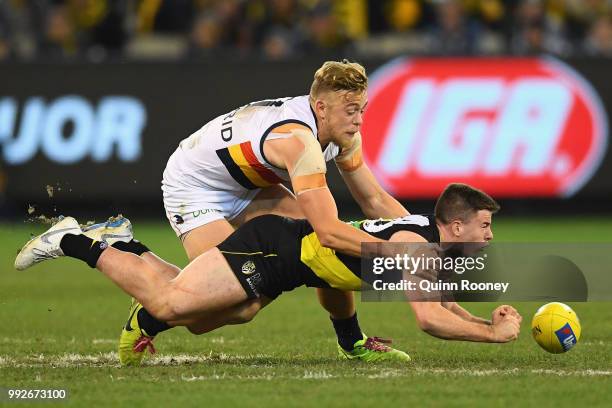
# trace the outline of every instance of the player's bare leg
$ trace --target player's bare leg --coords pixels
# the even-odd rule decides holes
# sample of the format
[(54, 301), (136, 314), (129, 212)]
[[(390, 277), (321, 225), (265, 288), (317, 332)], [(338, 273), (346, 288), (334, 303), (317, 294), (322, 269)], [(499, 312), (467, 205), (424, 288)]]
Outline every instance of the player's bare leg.
[(234, 325), (246, 323), (253, 319), (256, 314), (264, 307), (271, 302), (271, 299), (262, 296), (258, 299), (247, 300), (239, 304), (226, 309), (221, 313), (215, 312), (199, 314), (197, 318), (173, 322), (168, 323), (177, 326), (186, 326), (190, 332), (197, 335), (207, 333), (221, 327), (228, 325)]
[[(197, 228), (189, 232), (183, 239), (183, 244), (190, 259), (194, 258), (203, 252), (225, 240), (233, 231), (232, 225), (238, 226), (255, 217), (266, 214), (276, 214), (296, 218), (305, 218), (302, 213), (293, 194), (281, 184), (261, 190), (255, 198), (239, 216), (232, 220), (231, 224), (224, 220), (220, 220)], [(344, 349), (342, 357), (363, 359), (363, 354), (357, 356), (349, 354), (357, 350), (354, 344), (364, 342), (363, 337), (357, 320), (353, 292), (344, 292), (333, 289), (316, 289), (320, 304), (329, 312), (338, 337), (339, 345)], [(203, 313), (198, 320), (186, 324), (190, 331), (197, 334), (204, 333), (227, 324), (238, 324), (250, 321), (260, 309), (260, 305), (256, 303), (251, 304), (247, 303), (218, 312), (213, 315)], [(359, 350), (369, 353), (369, 350), (364, 350), (360, 345)]]
[(111, 217), (105, 222), (86, 226), (82, 229), (82, 233), (89, 238), (95, 241), (103, 241), (116, 248), (125, 252), (135, 253), (151, 264), (156, 271), (169, 280), (175, 277), (180, 272), (180, 268), (166, 262), (148, 251), (146, 247), (140, 245), (138, 241), (134, 241), (131, 222), (126, 218), (121, 216)]
[[(353, 350), (355, 343), (362, 340), (363, 336), (357, 320), (353, 293), (340, 291), (335, 289), (317, 288), (316, 291), (319, 302), (330, 315), (340, 344), (345, 351)], [(267, 214), (276, 214), (299, 219), (305, 217), (298, 204), (293, 193), (280, 184), (263, 190), (259, 193), (250, 205), (236, 218), (231, 223), (237, 226), (257, 216)]]
[(356, 311), (353, 292), (346, 292), (331, 288), (317, 288), (316, 290), (320, 304), (328, 311), (333, 319), (346, 319), (355, 315)]
[(233, 233), (234, 229), (230, 223), (224, 219), (220, 219), (198, 227), (190, 231), (183, 235), (182, 240), (183, 246), (190, 262), (192, 261), (200, 255), (212, 248), (217, 246)]
[[(292, 218), (301, 219), (305, 217), (298, 205), (296, 200), (294, 194), (282, 185), (276, 185), (262, 190), (253, 201), (239, 216), (232, 220), (232, 224), (238, 226), (251, 219), (261, 215), (270, 214), (276, 214)], [(355, 314), (354, 296), (351, 292), (344, 292), (334, 289), (317, 288), (317, 293), (320, 303), (330, 314), (333, 319), (342, 319), (350, 317)]]
[(151, 265), (156, 271), (159, 274), (166, 280), (170, 280), (176, 277), (180, 273), (181, 269), (177, 266), (167, 262), (153, 253), (151, 252), (146, 252), (140, 255), (140, 257)]
[(249, 205), (236, 217), (231, 221), (232, 225), (236, 228), (248, 221), (258, 216), (269, 214), (273, 214), (298, 219), (305, 218), (297, 203), (294, 194), (282, 185), (273, 185), (260, 191)]
[(162, 321), (172, 321), (176, 322), (185, 321), (200, 314), (220, 311), (241, 303), (247, 299), (247, 295), (220, 251), (214, 248), (201, 255), (188, 265), (175, 279), (168, 281), (155, 272), (148, 263), (136, 255), (108, 248), (102, 254), (98, 260), (96, 267), (122, 289), (139, 300), (153, 316)]
[[(185, 235), (183, 239), (183, 245), (190, 260), (194, 259), (199, 255), (224, 241), (234, 230), (234, 226), (238, 227), (249, 220), (258, 216), (268, 214), (275, 214), (295, 218), (304, 218), (292, 193), (282, 185), (275, 185), (261, 190), (247, 207), (235, 218), (231, 222), (220, 220), (196, 228)], [(188, 325), (188, 329), (195, 333), (203, 333), (202, 328), (216, 328), (228, 324), (236, 324), (245, 323), (251, 320), (260, 309), (246, 305), (241, 308), (237, 307), (233, 309), (224, 311), (213, 317), (203, 315), (201, 319), (196, 323)]]
[(275, 185), (270, 187), (263, 189), (258, 193), (250, 204), (235, 218), (230, 222), (222, 219), (214, 221), (196, 228), (183, 235), (182, 240), (183, 246), (190, 261), (193, 260), (201, 254), (218, 245), (222, 242), (234, 232), (234, 228), (257, 216), (268, 214), (276, 214), (294, 218), (304, 218), (292, 193), (282, 185)]
[[(145, 302), (136, 297), (146, 308), (138, 311), (141, 317), (145, 316), (140, 322), (140, 326), (152, 336), (175, 325), (186, 325), (190, 331), (200, 333), (204, 332), (204, 328), (209, 331), (227, 324), (233, 324), (250, 321), (258, 310), (247, 306), (239, 306), (209, 313), (202, 312), (196, 317), (192, 316), (187, 322), (167, 321), (156, 316), (155, 311), (151, 311)], [(225, 220), (218, 220), (192, 230), (183, 237), (183, 245), (190, 260), (194, 260), (200, 255), (213, 248), (227, 238), (235, 229)], [(168, 281), (177, 277), (182, 269), (168, 263), (151, 252), (145, 252), (141, 256), (160, 276), (163, 280)], [(159, 283), (165, 288), (165, 282), (155, 278), (153, 282)], [(160, 321), (155, 323), (154, 319)]]

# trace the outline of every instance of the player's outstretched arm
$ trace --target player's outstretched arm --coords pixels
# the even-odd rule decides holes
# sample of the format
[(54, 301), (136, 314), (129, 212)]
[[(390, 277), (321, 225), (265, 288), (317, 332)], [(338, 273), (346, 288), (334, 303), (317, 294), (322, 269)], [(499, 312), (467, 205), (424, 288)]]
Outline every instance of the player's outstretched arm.
[[(481, 342), (508, 342), (517, 338), (520, 331), (520, 316), (506, 309), (504, 315), (500, 312), (490, 325), (484, 320), (474, 316), (454, 302), (441, 302), (439, 293), (426, 293), (420, 296), (419, 292), (407, 291), (407, 297), (419, 326), (422, 330), (435, 337), (451, 340), (459, 340)], [(421, 236), (413, 232), (405, 231), (399, 231), (392, 235), (390, 242), (415, 243), (426, 244), (426, 240)], [(429, 271), (417, 271), (413, 273), (407, 272), (406, 277), (418, 280), (426, 279), (431, 280), (437, 279), (436, 274), (431, 275)], [(406, 248), (416, 250), (416, 245), (411, 245)], [(418, 251), (427, 251), (423, 248)]]
[(297, 196), (298, 203), (316, 233), (318, 238), (322, 245), (340, 252), (357, 257), (361, 256), (361, 242), (385, 242), (384, 240), (374, 237), (339, 220), (337, 213), (337, 208), (329, 189), (326, 187), (303, 192)]
[(474, 315), (464, 308), (455, 302), (441, 302), (444, 307), (467, 321), (489, 325), (493, 324), (501, 320), (506, 314), (510, 314), (517, 318), (521, 324), (522, 320), (522, 317), (515, 308), (509, 305), (503, 305), (499, 306), (493, 311), (491, 321)]
[(492, 321), (476, 316), (472, 314), (467, 310), (455, 302), (442, 302), (442, 306), (444, 307), (458, 316), (467, 321), (477, 323), (488, 325), (492, 325)]
[(511, 341), (517, 339), (520, 332), (520, 323), (519, 319), (510, 314), (505, 315), (497, 322), (491, 325), (487, 325), (475, 322), (466, 321), (454, 313), (445, 308), (438, 302), (409, 302), (412, 308), (419, 326), (422, 330), (435, 337), (451, 340), (459, 340), (481, 342), (502, 343)]
[(271, 162), (284, 166), (289, 172), (293, 188), (300, 208), (314, 229), (322, 245), (340, 252), (354, 256), (361, 256), (361, 242), (385, 242), (339, 220), (335, 202), (327, 186), (325, 177), (326, 165), (321, 148), (312, 132), (301, 129), (293, 129), (292, 136), (284, 139), (268, 141), (264, 146), (265, 154)]
[(361, 138), (359, 133), (354, 137), (352, 146), (347, 146), (335, 160), (340, 173), (353, 197), (361, 208), (366, 217), (371, 218), (397, 218), (409, 215), (408, 210), (386, 191), (382, 187), (378, 182), (367, 165), (362, 159)]

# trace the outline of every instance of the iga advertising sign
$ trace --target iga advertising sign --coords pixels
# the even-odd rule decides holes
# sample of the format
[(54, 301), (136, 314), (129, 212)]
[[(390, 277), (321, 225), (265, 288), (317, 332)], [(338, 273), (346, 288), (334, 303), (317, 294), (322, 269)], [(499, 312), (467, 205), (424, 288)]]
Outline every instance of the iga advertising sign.
[(464, 182), (480, 187), (496, 197), (568, 197), (577, 192), (593, 175), (602, 161), (607, 145), (607, 119), (600, 99), (585, 79), (571, 68), (558, 60), (540, 58), (524, 59), (400, 59), (384, 65), (373, 73), (370, 85), (368, 109), (365, 114), (363, 128), (365, 157), (378, 179), (397, 197), (436, 197), (448, 182)]

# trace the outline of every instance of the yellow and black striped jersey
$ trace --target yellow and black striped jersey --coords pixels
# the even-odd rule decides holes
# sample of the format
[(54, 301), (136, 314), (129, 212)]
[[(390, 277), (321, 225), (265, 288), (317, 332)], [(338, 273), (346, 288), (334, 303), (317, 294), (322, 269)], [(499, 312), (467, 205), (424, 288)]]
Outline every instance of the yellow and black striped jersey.
[[(246, 291), (253, 297), (253, 293), (260, 293), (273, 298), (284, 292), (303, 285), (314, 287), (330, 287), (342, 290), (361, 290), (361, 258), (346, 256), (323, 246), (307, 220), (299, 220), (273, 215), (264, 215), (250, 220), (238, 229), (218, 246)], [(379, 219), (350, 222), (353, 226), (381, 239), (389, 239), (395, 232), (402, 231), (416, 232), (430, 242), (439, 242), (439, 236), (434, 217), (427, 215), (412, 215), (392, 220)]]
[[(361, 258), (351, 256), (339, 253), (331, 249), (322, 246), (311, 226), (305, 219), (301, 221), (307, 225), (305, 232), (310, 231), (301, 238), (300, 259), (315, 275), (331, 287), (342, 290), (350, 290), (357, 291), (361, 289)], [(395, 219), (384, 219), (352, 221), (351, 225), (381, 239), (389, 240), (393, 234), (399, 231), (408, 231), (413, 232), (421, 236), (429, 242), (440, 242), (440, 237), (433, 215), (409, 215)]]

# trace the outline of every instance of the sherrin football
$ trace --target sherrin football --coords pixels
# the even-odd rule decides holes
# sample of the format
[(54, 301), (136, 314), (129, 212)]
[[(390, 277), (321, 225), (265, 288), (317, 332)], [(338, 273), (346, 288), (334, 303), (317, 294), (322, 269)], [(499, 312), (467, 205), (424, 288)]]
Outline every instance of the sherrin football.
[(531, 326), (534, 339), (544, 350), (555, 354), (567, 352), (577, 344), (581, 334), (581, 327), (580, 322), (575, 312), (568, 306), (562, 303), (557, 302), (553, 302), (544, 305), (539, 308), (533, 317)]

